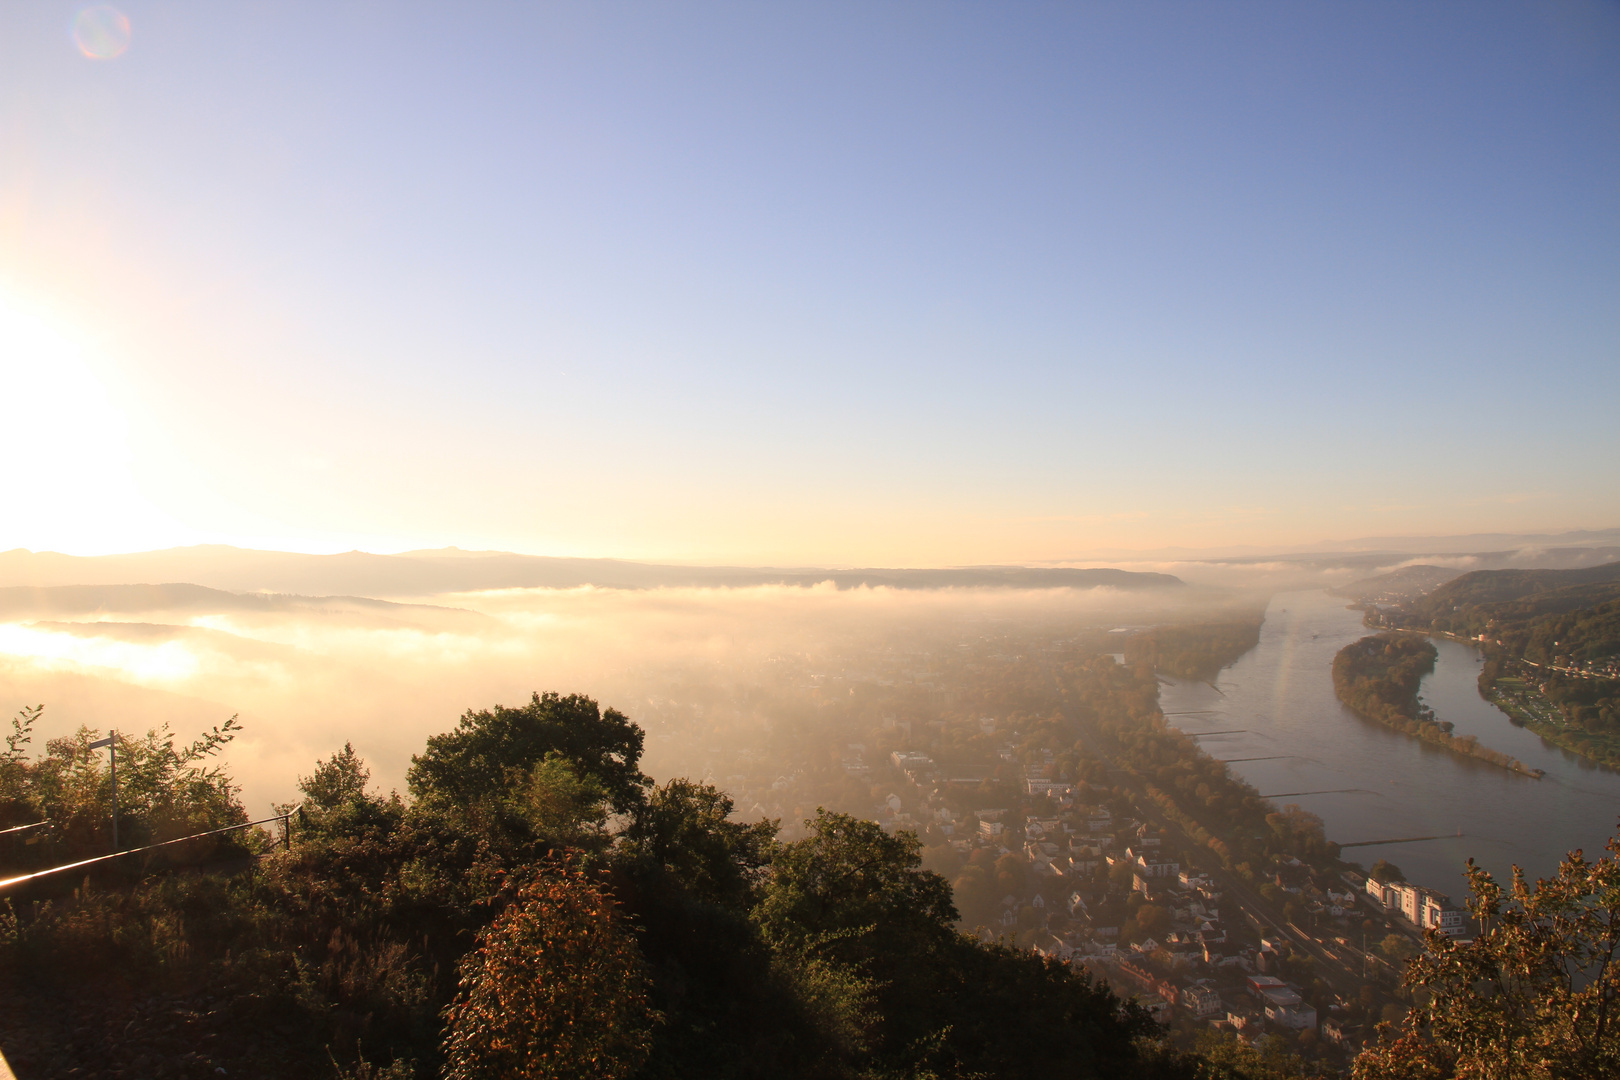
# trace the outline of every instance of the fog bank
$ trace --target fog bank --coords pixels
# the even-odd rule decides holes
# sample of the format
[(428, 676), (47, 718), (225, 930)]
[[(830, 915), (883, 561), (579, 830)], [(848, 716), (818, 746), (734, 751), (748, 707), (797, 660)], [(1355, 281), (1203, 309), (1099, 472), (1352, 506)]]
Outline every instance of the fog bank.
[(1103, 652), (1110, 628), (1205, 616), (1255, 602), (1237, 593), (1211, 590), (839, 588), (830, 583), (810, 587), (501, 589), (436, 595), (401, 604), (340, 597), (257, 597), (207, 590), (127, 592), (113, 605), (75, 612), (57, 596), (40, 611), (18, 601), (0, 617), (0, 674), (7, 710), (42, 702), (47, 706), (34, 746), (81, 725), (143, 731), (167, 722), (183, 737), (240, 713), (246, 732), (229, 747), (226, 761), (253, 811), (295, 796), (296, 778), (351, 739), (383, 789), (401, 786), (410, 755), (467, 709), (519, 703), (536, 690), (586, 693), (627, 713), (649, 730), (646, 770), (659, 778), (704, 767), (690, 703), (724, 697), (750, 703), (729, 707), (731, 726), (779, 721), (770, 686), (817, 691), (817, 679), (924, 682), (930, 654), (1009, 628), (1061, 636), (1092, 634)]

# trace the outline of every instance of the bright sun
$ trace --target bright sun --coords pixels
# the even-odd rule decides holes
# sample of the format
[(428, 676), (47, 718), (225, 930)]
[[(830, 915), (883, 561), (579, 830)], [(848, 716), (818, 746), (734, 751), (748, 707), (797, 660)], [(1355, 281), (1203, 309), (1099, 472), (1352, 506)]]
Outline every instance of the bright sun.
[(89, 554), (128, 550), (172, 541), (178, 530), (175, 522), (152, 505), (136, 482), (126, 421), (89, 361), (95, 355), (88, 344), (0, 292), (0, 402), (4, 402), (4, 463), (0, 470), (0, 550), (19, 547)]

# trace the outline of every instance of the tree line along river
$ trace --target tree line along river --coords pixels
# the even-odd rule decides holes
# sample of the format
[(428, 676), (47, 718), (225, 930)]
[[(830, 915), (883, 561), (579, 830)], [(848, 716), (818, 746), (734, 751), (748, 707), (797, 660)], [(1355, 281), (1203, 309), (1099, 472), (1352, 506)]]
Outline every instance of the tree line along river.
[(1431, 638), (1439, 653), (1435, 670), (1424, 679), (1419, 695), (1442, 722), (1546, 774), (1538, 780), (1442, 749), (1360, 717), (1338, 702), (1333, 690), (1331, 664), (1340, 648), (1371, 633), (1345, 600), (1315, 591), (1278, 594), (1270, 603), (1258, 645), (1209, 684), (1168, 678), (1161, 682), (1161, 705), (1169, 723), (1188, 733), (1239, 731), (1200, 738), (1200, 745), (1280, 806), (1294, 802), (1323, 818), (1328, 838), (1341, 844), (1400, 838), (1442, 836), (1436, 840), (1346, 848), (1342, 857), (1369, 866), (1381, 856), (1399, 865), (1411, 880), (1449, 893), (1459, 902), (1468, 895), (1462, 869), (1469, 856), (1504, 881), (1516, 863), (1533, 879), (1551, 875), (1566, 851), (1579, 847), (1595, 859), (1615, 830), (1620, 808), (1620, 776), (1545, 742), (1479, 696), (1476, 684), (1482, 661), (1477, 649), (1451, 639)]

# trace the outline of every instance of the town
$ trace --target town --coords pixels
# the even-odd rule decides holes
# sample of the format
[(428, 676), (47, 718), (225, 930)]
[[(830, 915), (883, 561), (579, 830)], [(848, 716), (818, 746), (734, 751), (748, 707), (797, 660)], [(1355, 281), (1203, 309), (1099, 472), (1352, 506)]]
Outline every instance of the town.
[[(1187, 1030), (1202, 1023), (1253, 1045), (1269, 1033), (1285, 1035), (1308, 1048), (1317, 1037), (1353, 1055), (1371, 1033), (1366, 998), (1339, 993), (1359, 968), (1366, 986), (1373, 971), (1388, 981), (1423, 929), (1461, 938), (1468, 918), (1442, 894), (1414, 884), (1346, 871), (1326, 874), (1293, 858), (1280, 858), (1249, 888), (1175, 840), (1176, 832), (1137, 807), (1125, 792), (1055, 779), (1054, 749), (1036, 746), (1027, 756), (1020, 813), (1000, 807), (970, 810), (951, 791), (975, 779), (954, 777), (924, 753), (893, 751), (888, 760), (915, 802), (893, 793), (872, 812), (886, 827), (947, 844), (965, 867), (990, 865), (1009, 890), (995, 900), (978, 932), (986, 941), (1008, 936), (1024, 947), (1084, 969), (1147, 1006), (1160, 1021)], [(1350, 941), (1372, 921), (1381, 942), (1400, 941), (1372, 954)], [(994, 732), (996, 720), (984, 717), (975, 723), (981, 732)], [(959, 907), (972, 902), (957, 876)], [(1014, 743), (1002, 742), (997, 752), (1014, 757)], [(1292, 916), (1277, 919), (1276, 901)]]
[(1070, 627), (1060, 637), (990, 632), (928, 635), (874, 654), (851, 644), (813, 656), (773, 656), (759, 681), (745, 686), (663, 682), (649, 698), (664, 745), (649, 741), (649, 758), (671, 753), (683, 725), (696, 774), (734, 794), (741, 818), (779, 818), (786, 837), (819, 805), (868, 818), (919, 840), (924, 865), (951, 881), (963, 931), (1055, 958), (1141, 1002), (1190, 1045), (1204, 1032), (1254, 1045), (1280, 1038), (1297, 1052), (1341, 1066), (1375, 1035), (1376, 1025), (1406, 1012), (1400, 972), (1428, 929), (1458, 938), (1472, 933), (1469, 918), (1448, 897), (1403, 880), (1399, 870), (1381, 863), (1371, 873), (1339, 860), (1314, 817), (1295, 806), (1272, 807), (1163, 721), (1152, 670), (1125, 665), (1119, 633)]

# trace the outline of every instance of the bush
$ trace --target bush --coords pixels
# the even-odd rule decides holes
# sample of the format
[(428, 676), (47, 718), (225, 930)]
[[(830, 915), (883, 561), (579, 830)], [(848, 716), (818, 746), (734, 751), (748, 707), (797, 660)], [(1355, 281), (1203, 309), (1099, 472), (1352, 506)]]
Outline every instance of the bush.
[(547, 870), (523, 887), (512, 905), (479, 937), (477, 946), (462, 962), (460, 992), (446, 1011), (445, 1080), (532, 1080), (590, 1075), (608, 1080), (632, 1074), (649, 1056), (654, 1015), (648, 1004), (649, 983), (638, 947), (616, 920), (612, 901), (576, 870)]

